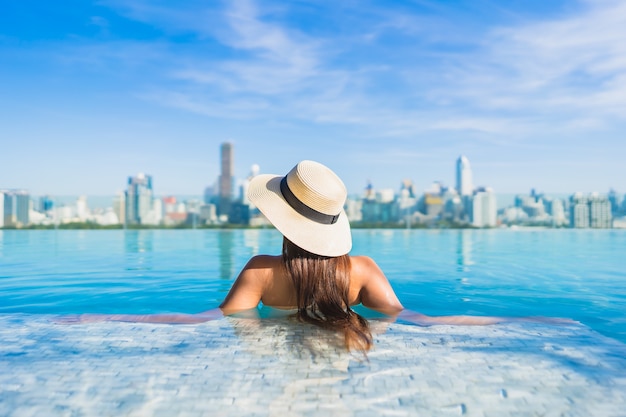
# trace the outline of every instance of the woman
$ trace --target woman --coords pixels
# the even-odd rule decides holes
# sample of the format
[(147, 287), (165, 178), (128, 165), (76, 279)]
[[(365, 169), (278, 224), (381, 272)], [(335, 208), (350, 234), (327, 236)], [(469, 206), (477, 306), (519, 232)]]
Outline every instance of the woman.
[(400, 317), (418, 324), (488, 324), (499, 322), (499, 318), (462, 316), (432, 317), (406, 311), (403, 307), (382, 271), (370, 257), (348, 255), (352, 245), (350, 226), (343, 207), (347, 197), (347, 191), (341, 179), (327, 167), (319, 163), (305, 160), (299, 163), (285, 176), (259, 175), (250, 182), (248, 194), (250, 200), (283, 235), (282, 256), (259, 255), (251, 259), (241, 272), (220, 308), (225, 315), (257, 307), (260, 301), (265, 305), (282, 309), (296, 309), (296, 316), (299, 320), (344, 333), (346, 348), (367, 351), (373, 343), (367, 320), (352, 310), (352, 306), (359, 304), (392, 317)]
[(253, 257), (242, 270), (219, 309), (196, 314), (118, 315), (83, 315), (65, 322), (120, 321), (163, 323), (197, 323), (255, 308), (261, 303), (279, 309), (294, 309), (296, 317), (301, 321), (311, 323), (343, 334), (347, 348), (368, 351), (372, 345), (372, 337), (367, 320), (352, 310), (352, 306), (359, 304), (394, 318), (398, 317), (420, 325), (445, 324), (483, 325), (497, 323), (503, 319), (492, 317), (450, 316), (442, 317), (430, 317), (404, 309), (382, 271), (371, 258), (364, 256), (348, 256), (352, 246), (350, 226), (343, 208), (347, 197), (347, 191), (341, 179), (327, 167), (319, 163), (305, 160), (297, 164), (286, 176), (270, 175), (257, 175), (250, 183), (248, 194), (250, 200), (284, 236), (282, 254), (278, 256), (261, 255)]

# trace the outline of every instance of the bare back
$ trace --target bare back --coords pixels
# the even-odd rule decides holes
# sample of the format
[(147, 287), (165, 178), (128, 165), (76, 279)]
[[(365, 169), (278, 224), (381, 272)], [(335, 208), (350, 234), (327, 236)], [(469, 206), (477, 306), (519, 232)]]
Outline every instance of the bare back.
[[(260, 301), (265, 305), (277, 308), (288, 309), (297, 308), (295, 288), (282, 263), (281, 256), (258, 255), (252, 258), (240, 273), (220, 308), (227, 314), (256, 307)], [(349, 300), (351, 305), (362, 304), (367, 307), (391, 315), (396, 314), (403, 309), (387, 279), (375, 262), (369, 257), (361, 256), (351, 257)]]

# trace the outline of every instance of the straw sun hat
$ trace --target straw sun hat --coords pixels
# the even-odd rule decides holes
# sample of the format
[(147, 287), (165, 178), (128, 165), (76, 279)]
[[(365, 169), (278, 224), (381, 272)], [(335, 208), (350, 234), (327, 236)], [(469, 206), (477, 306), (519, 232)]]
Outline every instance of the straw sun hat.
[(265, 174), (258, 175), (251, 180), (248, 191), (248, 197), (279, 231), (294, 244), (314, 254), (331, 257), (344, 255), (350, 251), (352, 244), (349, 222), (343, 208), (347, 195), (346, 187), (338, 176), (327, 167), (317, 162), (305, 160), (300, 162), (285, 176)]

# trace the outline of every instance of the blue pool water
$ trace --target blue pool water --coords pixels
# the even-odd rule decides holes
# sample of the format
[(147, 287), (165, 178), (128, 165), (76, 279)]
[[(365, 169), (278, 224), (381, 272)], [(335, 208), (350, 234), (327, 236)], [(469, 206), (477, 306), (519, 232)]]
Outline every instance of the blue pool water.
[(369, 254), (380, 264), (406, 308), (430, 314), (468, 314), (569, 317), (584, 323), (567, 325), (521, 322), (484, 326), (419, 326), (371, 320), (374, 345), (367, 358), (346, 351), (333, 333), (286, 319), (229, 317), (192, 325), (174, 325), (108, 322), (63, 325), (58, 315), (89, 312), (126, 313), (197, 312), (217, 307), (250, 255), (279, 252), (282, 238), (275, 230), (0, 231), (0, 416), (233, 416), (372, 417), (377, 416), (518, 416), (623, 417), (626, 407), (625, 280), (621, 258), (626, 246), (626, 231), (522, 230), (431, 231), (381, 230), (354, 230), (354, 254)]
[[(354, 230), (353, 254), (365, 254), (374, 258), (385, 272), (405, 307), (431, 315), (458, 314), (565, 317), (575, 319), (603, 334), (626, 342), (626, 267), (623, 258), (626, 247), (626, 230)], [(10, 230), (0, 231), (0, 313), (56, 314), (98, 312), (125, 313), (198, 312), (218, 306), (239, 271), (251, 256), (261, 253), (278, 254), (281, 247), (281, 235), (271, 230), (188, 230), (36, 231)]]

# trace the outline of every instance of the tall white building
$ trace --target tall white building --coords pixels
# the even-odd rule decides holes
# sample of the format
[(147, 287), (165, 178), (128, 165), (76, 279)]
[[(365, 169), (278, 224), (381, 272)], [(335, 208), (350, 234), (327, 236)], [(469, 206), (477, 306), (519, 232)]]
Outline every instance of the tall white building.
[(126, 194), (123, 192), (118, 192), (117, 196), (113, 199), (113, 210), (120, 224), (125, 224), (126, 212)]
[(77, 217), (79, 221), (84, 221), (88, 219), (90, 213), (88, 208), (87, 197), (85, 196), (81, 196), (77, 198), (76, 205), (76, 217)]
[(376, 194), (376, 201), (380, 203), (390, 203), (394, 201), (395, 199), (395, 191), (392, 189), (380, 189)]
[(607, 196), (603, 196), (597, 193), (592, 193), (588, 196), (578, 192), (570, 197), (570, 226), (574, 228), (611, 228), (613, 221), (611, 211), (611, 202)]
[(155, 198), (157, 199), (152, 199), (150, 211), (149, 209), (146, 214), (141, 217), (141, 224), (152, 225), (159, 225), (163, 220), (163, 203), (161, 199)]
[(457, 160), (456, 165), (456, 190), (460, 196), (471, 196), (473, 192), (472, 174), (470, 164), (468, 159), (464, 156), (460, 156)]
[(352, 222), (357, 222), (362, 221), (362, 207), (363, 203), (361, 199), (355, 199), (347, 198), (344, 208), (348, 218)]
[(587, 228), (590, 226), (589, 203), (588, 198), (578, 191), (577, 193), (570, 197), (570, 226), (573, 228)]
[(495, 227), (497, 224), (497, 203), (495, 194), (491, 188), (481, 188), (474, 193), (471, 206), (470, 217), (471, 224), (476, 227)]
[(589, 197), (589, 201), (590, 227), (595, 228), (612, 228), (612, 219), (611, 202), (606, 196), (602, 196), (597, 193), (592, 193)]
[(556, 226), (560, 226), (566, 224), (566, 220), (565, 211), (562, 199), (556, 199), (551, 201), (551, 213), (553, 224)]

